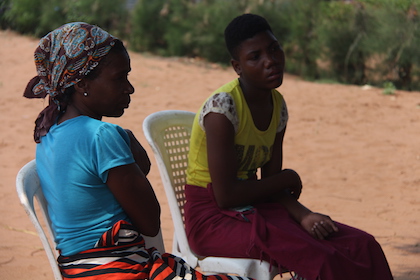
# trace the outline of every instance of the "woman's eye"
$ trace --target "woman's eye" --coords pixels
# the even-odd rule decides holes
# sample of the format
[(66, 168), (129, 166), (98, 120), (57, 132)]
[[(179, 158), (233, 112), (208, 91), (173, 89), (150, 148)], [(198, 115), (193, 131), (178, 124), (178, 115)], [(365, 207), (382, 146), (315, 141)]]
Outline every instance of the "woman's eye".
[(276, 45), (272, 47), (272, 51), (276, 51), (280, 50), (280, 46), (278, 45)]
[(258, 60), (259, 56), (259, 55), (256, 54), (251, 56), (251, 60)]

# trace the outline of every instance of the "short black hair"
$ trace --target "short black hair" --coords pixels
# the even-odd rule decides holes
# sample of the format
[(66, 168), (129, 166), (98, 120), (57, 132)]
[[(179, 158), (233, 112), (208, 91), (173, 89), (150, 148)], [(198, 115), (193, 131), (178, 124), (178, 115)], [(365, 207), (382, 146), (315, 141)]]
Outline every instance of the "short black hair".
[(264, 17), (257, 15), (248, 13), (239, 16), (235, 18), (229, 23), (224, 32), (225, 41), (227, 49), (233, 59), (238, 59), (237, 54), (237, 47), (245, 40), (253, 37), (257, 34), (264, 31), (270, 31), (272, 34), (272, 30), (266, 19)]

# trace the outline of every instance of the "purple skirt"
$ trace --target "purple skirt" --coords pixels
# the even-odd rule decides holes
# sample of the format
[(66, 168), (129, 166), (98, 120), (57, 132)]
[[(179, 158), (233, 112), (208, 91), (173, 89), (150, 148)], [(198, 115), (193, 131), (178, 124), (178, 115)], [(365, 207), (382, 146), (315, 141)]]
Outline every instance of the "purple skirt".
[(358, 229), (336, 222), (339, 232), (332, 234), (327, 240), (318, 240), (314, 238), (307, 232), (293, 219), (282, 205), (277, 203), (264, 203), (253, 205), (253, 208), (242, 212), (222, 209), (216, 205), (210, 184), (208, 188), (186, 185), (185, 192), (187, 201), (185, 207), (185, 221), (187, 235), (191, 249), (199, 256), (218, 256), (263, 259), (278, 266), (297, 273), (308, 280), (380, 280), (393, 279), (389, 266), (380, 245), (372, 235)]

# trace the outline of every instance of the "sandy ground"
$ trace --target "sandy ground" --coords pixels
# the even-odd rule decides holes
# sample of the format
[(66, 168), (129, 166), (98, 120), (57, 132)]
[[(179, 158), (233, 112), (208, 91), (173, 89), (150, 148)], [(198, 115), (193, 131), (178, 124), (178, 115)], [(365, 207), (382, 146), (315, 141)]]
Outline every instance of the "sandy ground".
[[(330, 215), (333, 219), (362, 229), (374, 235), (383, 247), (395, 278), (399, 280), (411, 280), (420, 279), (420, 141), (420, 93), (399, 91), (393, 96), (382, 95), (382, 89), (330, 84), (320, 84), (303, 81), (296, 77), (286, 75), (284, 83), (280, 90), (284, 95), (288, 104), (290, 119), (284, 145), (284, 166), (299, 171), (305, 188), (300, 200), (313, 210)], [(36, 74), (32, 56), (38, 40), (20, 36), (8, 31), (0, 31), (0, 114), (2, 124), (0, 139), (0, 237), (3, 241), (0, 246), (0, 279), (52, 279), (52, 273), (39, 239), (18, 200), (15, 189), (15, 178), (18, 171), (24, 164), (34, 158), (35, 144), (32, 139), (33, 122), (46, 103), (41, 100), (27, 100), (21, 96), (28, 81)], [(153, 155), (143, 136), (142, 123), (145, 117), (155, 111), (170, 109), (196, 111), (201, 103), (214, 89), (236, 77), (232, 70), (190, 59), (160, 58), (131, 53), (133, 71), (129, 76), (136, 90), (130, 107), (123, 117), (109, 120), (133, 131), (148, 151), (153, 165), (149, 178), (156, 192), (162, 208), (162, 227), (166, 250), (171, 251), (173, 228), (167, 203)]]

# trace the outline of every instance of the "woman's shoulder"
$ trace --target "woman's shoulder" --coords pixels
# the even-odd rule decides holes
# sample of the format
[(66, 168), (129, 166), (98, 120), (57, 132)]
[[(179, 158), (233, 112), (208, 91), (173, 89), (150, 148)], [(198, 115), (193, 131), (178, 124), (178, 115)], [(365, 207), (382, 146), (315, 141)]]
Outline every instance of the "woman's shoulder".
[(286, 102), (283, 96), (279, 91), (275, 90), (273, 90), (273, 96), (274, 101), (277, 106), (276, 107), (278, 111), (279, 120), (279, 124), (277, 128), (277, 132), (281, 131), (286, 127), (289, 117), (287, 106)]
[(202, 111), (212, 110), (212, 108), (219, 108), (215, 110), (227, 111), (232, 113), (232, 110), (234, 110), (235, 104), (235, 97), (240, 90), (240, 87), (238, 79), (234, 79), (220, 87), (211, 94), (207, 99), (203, 105)]
[(235, 79), (223, 85), (217, 89), (213, 92), (213, 95), (218, 93), (223, 92), (231, 93), (235, 91), (239, 88), (240, 88), (239, 80), (237, 79)]
[(122, 135), (126, 134), (125, 130), (121, 127), (119, 125), (92, 118), (87, 116), (80, 116), (73, 119), (68, 120), (62, 123), (63, 126), (66, 130), (77, 131), (78, 134), (82, 134), (86, 137), (96, 136), (95, 135), (100, 136), (104, 134), (110, 135), (111, 134), (122, 134)]
[(119, 125), (108, 122), (101, 121), (99, 120), (95, 120), (98, 121), (94, 124), (96, 127), (96, 133), (99, 134), (116, 135), (120, 135), (124, 137), (125, 139), (126, 137), (128, 138), (127, 132), (120, 126)]
[(230, 92), (221, 91), (223, 92), (217, 92), (210, 96), (204, 104), (200, 113), (198, 121), (200, 126), (204, 131), (204, 125), (203, 121), (205, 116), (210, 113), (216, 113), (224, 115), (233, 125), (236, 132), (238, 125), (238, 120), (236, 107), (234, 98), (232, 96)]
[(118, 128), (119, 126), (119, 125), (108, 122), (101, 120), (100, 120), (86, 116), (80, 116), (79, 119), (80, 122), (93, 127), (100, 128)]

